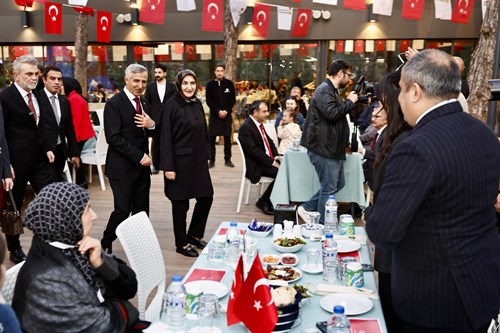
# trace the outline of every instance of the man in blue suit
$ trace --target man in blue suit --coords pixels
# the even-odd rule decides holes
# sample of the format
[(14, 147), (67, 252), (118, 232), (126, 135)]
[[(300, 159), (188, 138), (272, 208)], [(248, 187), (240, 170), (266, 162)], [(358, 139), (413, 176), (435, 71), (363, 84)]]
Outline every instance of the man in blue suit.
[(393, 248), (392, 292), (394, 307), (404, 323), (407, 332), (486, 332), (489, 322), (500, 309), (500, 239), (496, 229), (495, 204), (500, 176), (500, 146), (493, 132), (481, 122), (464, 112), (456, 98), (460, 92), (461, 82), (457, 65), (451, 56), (439, 50), (425, 50), (415, 55), (403, 68), (400, 84), (401, 88), (399, 99), (406, 121), (414, 128), (405, 141), (401, 142), (390, 155), (383, 184), (367, 225), (368, 236), (376, 246)]

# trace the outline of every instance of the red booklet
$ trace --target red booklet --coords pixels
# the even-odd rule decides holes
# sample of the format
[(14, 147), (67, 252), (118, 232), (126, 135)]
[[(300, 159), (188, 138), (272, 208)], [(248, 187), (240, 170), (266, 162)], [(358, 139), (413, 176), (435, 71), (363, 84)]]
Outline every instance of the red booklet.
[(378, 319), (374, 319), (354, 318), (349, 318), (350, 323), (351, 327), (351, 333), (359, 333), (364, 332), (377, 333), (381, 333), (383, 332)]
[[(227, 232), (228, 228), (221, 228), (218, 233), (218, 235), (225, 235)], [(239, 229), (239, 232), (240, 234), (244, 234), (246, 230), (242, 229)]]
[(359, 251), (355, 251), (351, 252), (343, 253), (338, 253), (339, 258), (349, 257), (353, 257), (357, 259), (355, 260), (360, 263), (361, 263), (361, 259)]
[(184, 283), (187, 283), (192, 281), (205, 280), (209, 280), (218, 282), (222, 282), (223, 279), (227, 272), (227, 271), (223, 270), (213, 269), (195, 268), (189, 275), (185, 280)]

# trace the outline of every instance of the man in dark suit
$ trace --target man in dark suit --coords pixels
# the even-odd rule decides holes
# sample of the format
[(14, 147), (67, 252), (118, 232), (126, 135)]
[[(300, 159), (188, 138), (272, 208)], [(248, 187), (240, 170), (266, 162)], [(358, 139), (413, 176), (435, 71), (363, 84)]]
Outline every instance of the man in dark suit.
[(66, 97), (60, 94), (62, 83), (62, 72), (57, 66), (47, 66), (43, 71), (42, 75), (44, 86), (40, 93), (40, 103), (44, 108), (53, 112), (42, 112), (39, 129), (43, 131), (46, 138), (46, 144), (45, 151), (50, 152), (49, 160), (53, 163), (58, 180), (63, 180), (62, 176), (67, 158), (70, 157), (72, 164), (79, 169), (80, 161), (80, 151), (76, 139), (70, 105)]
[(106, 174), (108, 178), (113, 192), (114, 202), (114, 210), (111, 214), (101, 242), (103, 248), (110, 252), (112, 251), (112, 243), (116, 238), (115, 230), (122, 221), (129, 217), (130, 213), (135, 214), (142, 211), (149, 213), (149, 200), (151, 165), (151, 160), (148, 149), (148, 136), (154, 133), (155, 123), (148, 114), (146, 105), (140, 98), (146, 87), (148, 75), (145, 67), (138, 64), (130, 64), (125, 71), (125, 80), (126, 84), (123, 90), (108, 101), (104, 109), (104, 127), (106, 139), (109, 144), (106, 161)]
[[(149, 84), (146, 89), (144, 96), (145, 101), (152, 117), (158, 127), (160, 127), (160, 123), (162, 107), (166, 102), (175, 92), (175, 87), (173, 83), (167, 81), (166, 77), (167, 71), (167, 67), (162, 64), (156, 64), (154, 67), (154, 75), (155, 81)], [(158, 128), (152, 138), (151, 152), (153, 163), (152, 171), (155, 175), (158, 173), (159, 157), (159, 131)]]
[(406, 121), (413, 129), (406, 139), (398, 144), (389, 157), (383, 183), (367, 224), (367, 234), (376, 246), (393, 250), (392, 275), (391, 285), (394, 308), (403, 321), (407, 332), (486, 332), (489, 323), (500, 307), (500, 240), (497, 233), (494, 204), (500, 177), (500, 147), (497, 139), (488, 127), (463, 111), (456, 98), (460, 92), (461, 83), (458, 68), (452, 57), (439, 50), (425, 50), (416, 54), (402, 69), (399, 100)]
[[(258, 100), (253, 102), (251, 106), (250, 115), (241, 126), (238, 133), (238, 138), (243, 150), (245, 154), (246, 172), (246, 177), (253, 183), (257, 183), (262, 176), (276, 178), (281, 159), (275, 146), (272, 140), (264, 129), (263, 124), (267, 119), (269, 115), (267, 104), (263, 101)], [(262, 210), (265, 214), (272, 215), (274, 210), (271, 202), (270, 197), (274, 184), (274, 180), (268, 187), (262, 196), (256, 203), (256, 207)]]
[[(5, 136), (8, 145), (9, 157), (13, 172), (12, 176), (14, 183), (12, 190), (16, 206), (21, 209), (28, 180), (36, 194), (45, 186), (56, 180), (55, 173), (49, 162), (48, 157), (42, 146), (45, 142), (45, 138), (37, 126), (40, 121), (40, 114), (53, 111), (45, 109), (39, 104), (40, 98), (39, 92), (35, 90), (38, 82), (38, 60), (31, 56), (21, 56), (14, 61), (13, 68), (15, 83), (0, 92), (0, 100), (3, 110)], [(26, 257), (21, 247), (18, 235), (6, 235), (7, 243), (10, 254), (10, 260), (16, 263), (23, 261)]]

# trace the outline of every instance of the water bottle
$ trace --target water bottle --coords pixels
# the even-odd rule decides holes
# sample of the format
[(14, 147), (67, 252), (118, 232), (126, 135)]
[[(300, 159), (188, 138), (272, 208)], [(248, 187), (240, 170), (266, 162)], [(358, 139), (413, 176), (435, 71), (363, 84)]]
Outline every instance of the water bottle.
[(350, 325), (349, 321), (347, 317), (344, 313), (344, 307), (339, 305), (335, 306), (334, 307), (334, 312), (331, 318), (329, 319), (327, 327), (327, 333), (349, 333), (350, 331)]
[(325, 234), (328, 233), (338, 233), (338, 220), (337, 215), (338, 205), (335, 199), (335, 195), (330, 195), (328, 199), (325, 204), (324, 230)]
[(237, 222), (231, 222), (229, 227), (226, 233), (226, 241), (224, 253), (224, 261), (226, 265), (232, 267), (236, 265), (239, 258), (239, 252), (240, 254), (239, 248), (240, 242), (239, 231), (237, 227)]
[(168, 287), (164, 295), (160, 319), (164, 322), (168, 324), (169, 332), (185, 332), (186, 328), (186, 299), (187, 293), (182, 281), (182, 276), (178, 275), (173, 275), (171, 284)]
[(336, 281), (337, 277), (338, 262), (337, 253), (338, 248), (337, 244), (333, 238), (333, 234), (327, 233), (323, 241), (322, 246), (323, 268), (323, 280), (327, 283), (333, 283)]

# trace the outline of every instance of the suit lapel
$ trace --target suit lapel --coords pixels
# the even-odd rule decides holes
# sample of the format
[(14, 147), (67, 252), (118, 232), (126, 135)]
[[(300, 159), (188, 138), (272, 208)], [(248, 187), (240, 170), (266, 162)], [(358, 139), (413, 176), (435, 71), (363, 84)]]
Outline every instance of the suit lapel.
[[(12, 96), (14, 100), (18, 100), (14, 104), (19, 105), (22, 107), (18, 109), (27, 115), (36, 126), (36, 124), (35, 119), (30, 110), (25, 100), (14, 84), (9, 87)], [(40, 101), (36, 95), (34, 96), (38, 99), (39, 104), (40, 106)]]
[(457, 100), (456, 102), (448, 103), (434, 110), (433, 110), (424, 116), (417, 124), (414, 128), (413, 130), (415, 131), (424, 126), (431, 121), (439, 117), (448, 115), (452, 113), (458, 112), (459, 108), (457, 107), (456, 103), (460, 104)]

